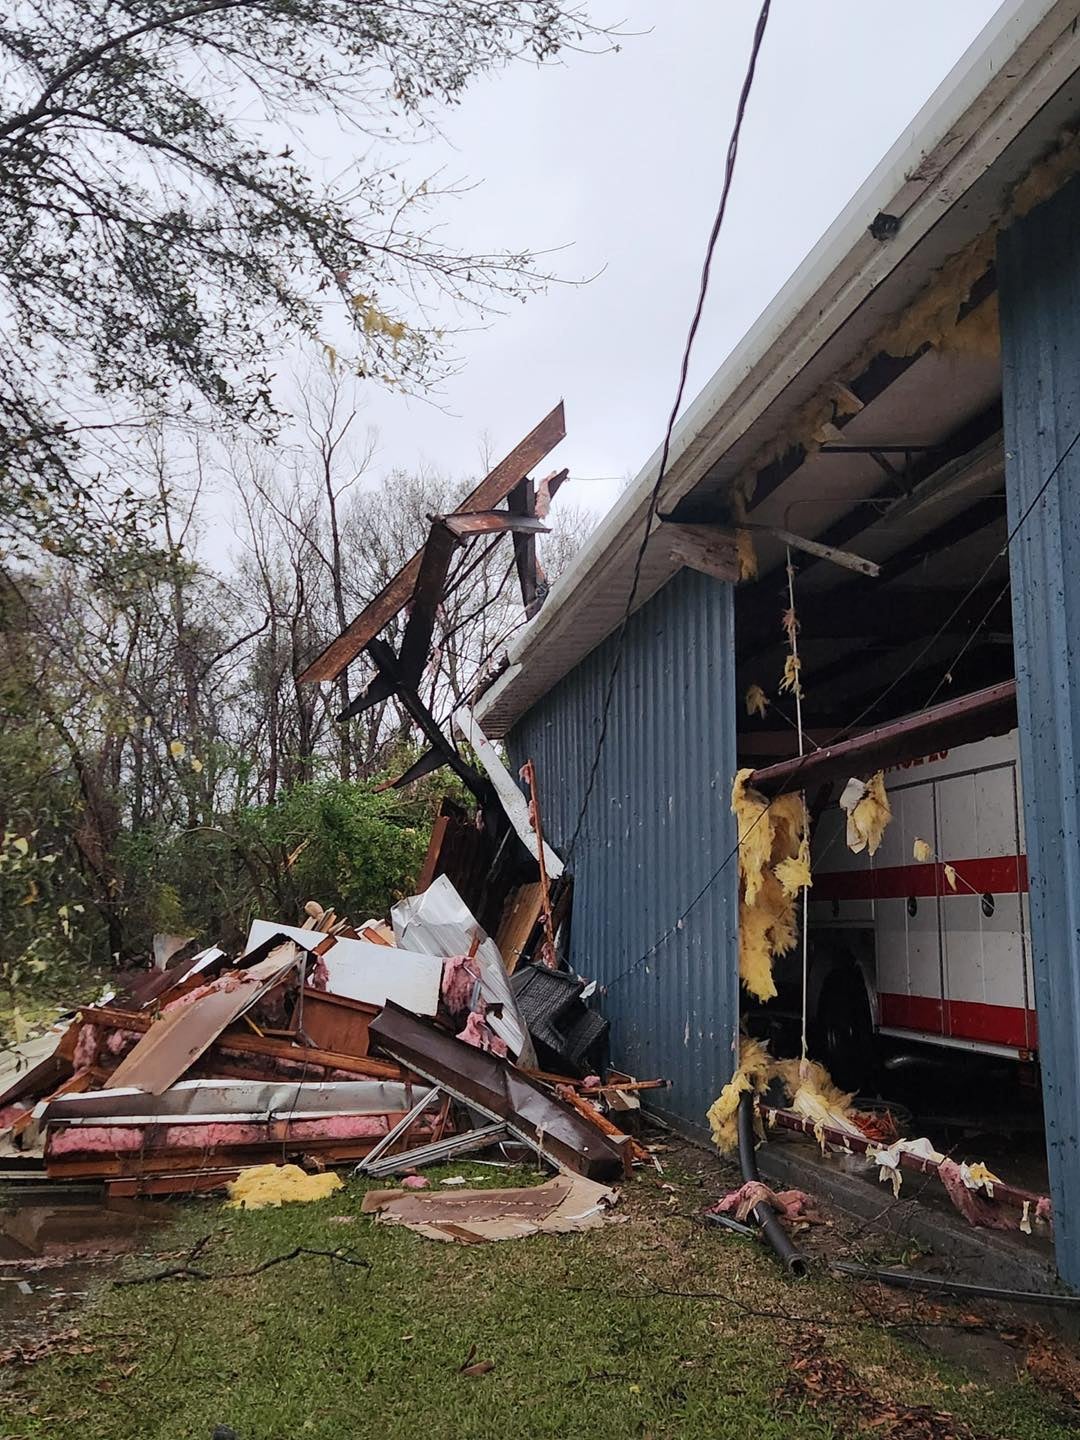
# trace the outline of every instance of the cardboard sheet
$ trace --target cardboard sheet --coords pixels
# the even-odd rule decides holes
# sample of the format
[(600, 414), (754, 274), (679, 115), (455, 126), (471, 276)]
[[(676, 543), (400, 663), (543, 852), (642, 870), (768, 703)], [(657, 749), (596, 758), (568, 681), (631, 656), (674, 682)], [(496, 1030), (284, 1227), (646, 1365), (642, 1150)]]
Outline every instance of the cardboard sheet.
[(509, 1189), (434, 1191), (369, 1191), (364, 1198), (361, 1211), (374, 1214), (381, 1223), (403, 1225), (432, 1240), (478, 1243), (520, 1238), (539, 1233), (574, 1233), (601, 1225), (618, 1198), (618, 1191), (579, 1176), (563, 1174), (537, 1186)]

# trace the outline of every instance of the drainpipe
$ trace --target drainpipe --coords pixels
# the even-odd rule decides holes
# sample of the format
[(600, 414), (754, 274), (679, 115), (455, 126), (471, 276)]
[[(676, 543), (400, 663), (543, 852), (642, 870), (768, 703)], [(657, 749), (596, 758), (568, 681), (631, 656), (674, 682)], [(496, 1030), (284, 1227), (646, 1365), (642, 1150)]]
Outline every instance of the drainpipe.
[[(807, 1261), (794, 1246), (773, 1207), (767, 1201), (761, 1201), (751, 1209), (750, 1214), (790, 1275), (797, 1278), (805, 1277), (808, 1271)], [(756, 1162), (754, 1124), (755, 1097), (752, 1091), (741, 1095), (737, 1115), (737, 1127), (740, 1163), (744, 1181), (760, 1183), (760, 1176)]]

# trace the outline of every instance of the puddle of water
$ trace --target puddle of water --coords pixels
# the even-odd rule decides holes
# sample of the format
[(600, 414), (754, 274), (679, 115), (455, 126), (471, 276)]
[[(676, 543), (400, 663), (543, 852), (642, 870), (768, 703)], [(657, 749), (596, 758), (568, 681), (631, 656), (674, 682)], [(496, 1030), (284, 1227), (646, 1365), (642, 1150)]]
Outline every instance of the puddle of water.
[(148, 1232), (170, 1219), (174, 1213), (169, 1207), (156, 1202), (119, 1199), (107, 1203), (96, 1199), (80, 1202), (63, 1201), (21, 1204), (16, 1201), (0, 1211), (0, 1266), (10, 1261), (62, 1255), (114, 1253), (137, 1248)]
[(0, 1341), (4, 1347), (32, 1340), (57, 1324), (61, 1315), (82, 1301), (90, 1287), (121, 1255), (138, 1249), (176, 1213), (167, 1205), (148, 1201), (117, 1199), (107, 1204), (97, 1195), (80, 1200), (60, 1199), (46, 1203), (23, 1203), (8, 1194), (0, 1211)]

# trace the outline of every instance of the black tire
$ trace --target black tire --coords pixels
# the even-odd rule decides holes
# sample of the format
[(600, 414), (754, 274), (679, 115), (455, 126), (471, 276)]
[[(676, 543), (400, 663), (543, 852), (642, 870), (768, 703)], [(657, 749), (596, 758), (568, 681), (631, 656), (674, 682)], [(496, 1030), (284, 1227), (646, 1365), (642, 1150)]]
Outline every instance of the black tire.
[(858, 969), (851, 967), (836, 972), (828, 978), (823, 988), (816, 1016), (813, 1058), (819, 1058), (829, 1071), (834, 1083), (842, 1089), (865, 1093), (875, 1093), (877, 1065), (872, 1012), (865, 983)]

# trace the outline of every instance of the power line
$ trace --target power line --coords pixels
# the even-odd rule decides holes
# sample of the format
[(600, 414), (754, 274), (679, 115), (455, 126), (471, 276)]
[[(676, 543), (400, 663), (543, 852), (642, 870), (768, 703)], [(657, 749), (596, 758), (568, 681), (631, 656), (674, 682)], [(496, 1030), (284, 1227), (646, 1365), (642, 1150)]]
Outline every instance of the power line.
[(713, 256), (725, 215), (733, 180), (742, 127), (771, 6), (771, 0), (764, 0), (756, 23), (749, 57), (741, 88), (726, 156), (724, 179), (720, 199), (708, 239), (696, 303), (684, 348), (676, 393), (664, 436), (657, 476), (650, 495), (643, 533), (636, 557), (629, 594), (617, 634), (614, 658), (608, 680), (601, 712), (599, 734), (580, 808), (566, 855), (567, 867), (571, 863), (595, 784), (601, 755), (606, 739), (615, 683), (622, 664), (627, 628), (638, 590), (644, 557), (660, 492), (666, 473), (674, 427), (684, 397), (692, 349), (702, 316), (709, 283)]
[[(1002, 546), (927, 643), (879, 695), (829, 741), (829, 746), (838, 743), (867, 718), (921, 661), (941, 638), (972, 596), (984, 583), (993, 567), (1002, 556), (1007, 556), (1013, 543), (1057, 476), (1068, 457), (1080, 442), (1079, 428), (1059, 456), (1037, 492), (1009, 532)], [(605, 989), (609, 990), (640, 968), (675, 933), (712, 887), (738, 853), (741, 844), (764, 818), (777, 797), (772, 797), (767, 804), (675, 920), (647, 950), (606, 984)], [(949, 672), (969, 646), (1008, 588), (1008, 581), (967, 639), (931, 697), (935, 697)], [(810, 755), (801, 758), (791, 777), (795, 781)]]

